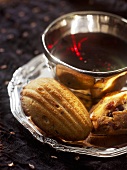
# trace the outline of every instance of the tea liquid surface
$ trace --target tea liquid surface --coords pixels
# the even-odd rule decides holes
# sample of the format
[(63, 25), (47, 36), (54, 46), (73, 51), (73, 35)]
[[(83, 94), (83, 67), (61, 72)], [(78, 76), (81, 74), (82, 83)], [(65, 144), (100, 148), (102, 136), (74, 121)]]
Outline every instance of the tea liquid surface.
[(103, 33), (80, 33), (72, 35), (68, 35), (58, 41), (52, 49), (51, 52), (52, 54), (68, 64), (81, 69), (85, 69), (91, 71), (91, 70), (96, 72), (99, 71), (112, 71), (119, 68), (124, 68), (122, 67), (127, 66), (127, 42), (126, 42), (119, 38), (112, 35), (107, 34)]

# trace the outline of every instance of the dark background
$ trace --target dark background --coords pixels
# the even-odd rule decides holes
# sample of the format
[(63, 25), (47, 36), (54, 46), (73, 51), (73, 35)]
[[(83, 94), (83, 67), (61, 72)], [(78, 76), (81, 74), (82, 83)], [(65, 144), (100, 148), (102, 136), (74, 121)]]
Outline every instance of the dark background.
[(96, 10), (114, 13), (119, 15), (127, 19), (127, 0), (59, 0), (24, 0), (20, 1), (16, 0), (14, 1), (8, 2), (8, 0), (0, 0), (0, 137), (1, 141), (0, 148), (0, 169), (4, 170), (8, 170), (12, 169), (17, 170), (27, 170), (31, 169), (42, 170), (71, 170), (75, 169), (80, 170), (84, 169), (97, 170), (123, 170), (127, 169), (127, 154), (112, 158), (98, 158), (89, 156), (70, 153), (59, 152), (54, 149), (49, 147), (48, 145), (44, 145), (35, 139), (13, 116), (10, 110), (8, 93), (7, 92), (7, 86), (9, 81), (10, 81), (15, 70), (26, 63), (38, 54), (43, 53), (41, 38), (41, 36), (44, 30), (48, 25), (51, 22), (58, 17), (66, 13), (74, 11), (85, 10)]

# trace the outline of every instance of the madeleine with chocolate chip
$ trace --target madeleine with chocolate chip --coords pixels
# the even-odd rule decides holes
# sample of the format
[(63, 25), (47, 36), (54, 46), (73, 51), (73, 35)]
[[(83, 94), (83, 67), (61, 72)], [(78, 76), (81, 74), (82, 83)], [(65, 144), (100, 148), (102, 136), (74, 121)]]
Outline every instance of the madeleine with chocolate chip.
[(127, 91), (120, 91), (116, 92), (113, 92), (109, 94), (108, 94), (103, 98), (94, 106), (93, 107), (90, 112), (90, 117), (93, 124), (93, 133), (98, 134), (105, 135), (105, 134), (109, 135), (122, 134), (127, 134)]

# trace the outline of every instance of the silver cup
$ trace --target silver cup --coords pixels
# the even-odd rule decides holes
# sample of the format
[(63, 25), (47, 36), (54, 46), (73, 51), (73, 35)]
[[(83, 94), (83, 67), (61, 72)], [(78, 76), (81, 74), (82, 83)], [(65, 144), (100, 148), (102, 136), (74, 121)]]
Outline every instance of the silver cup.
[[(44, 49), (44, 52), (49, 61), (55, 64), (61, 64), (69, 67), (78, 71), (82, 73), (85, 73), (96, 76), (106, 76), (118, 73), (127, 70), (127, 60), (125, 55), (123, 58), (123, 53), (122, 48), (118, 51), (122, 53), (121, 54), (117, 61), (119, 65), (115, 68), (115, 66), (113, 69), (105, 70), (93, 69), (93, 63), (94, 65), (99, 62), (99, 58), (94, 58), (89, 61), (91, 61), (90, 65), (90, 69), (86, 68), (84, 64), (84, 67), (80, 67), (80, 63), (77, 65), (72, 62), (68, 62), (60, 58), (61, 53), (59, 56), (53, 54), (53, 49), (57, 42), (58, 42), (63, 38), (69, 35), (75, 35), (80, 33), (84, 34), (85, 33), (92, 33), (96, 34), (101, 33), (115, 37), (120, 39), (126, 43), (127, 46), (127, 20), (119, 16), (112, 14), (103, 12), (93, 11), (78, 11), (80, 12), (75, 12), (64, 15), (60, 17), (51, 23), (45, 30), (42, 36), (42, 41)], [(106, 59), (105, 55), (101, 57), (103, 58), (102, 64), (103, 63), (104, 63)], [(114, 60), (116, 60), (115, 55), (116, 54), (113, 54)], [(115, 49), (113, 46), (115, 52), (116, 49), (117, 51), (117, 46)], [(127, 50), (125, 51), (126, 55), (127, 55)], [(105, 50), (108, 46), (108, 44), (106, 48), (105, 46)], [(106, 40), (101, 40), (104, 41)]]

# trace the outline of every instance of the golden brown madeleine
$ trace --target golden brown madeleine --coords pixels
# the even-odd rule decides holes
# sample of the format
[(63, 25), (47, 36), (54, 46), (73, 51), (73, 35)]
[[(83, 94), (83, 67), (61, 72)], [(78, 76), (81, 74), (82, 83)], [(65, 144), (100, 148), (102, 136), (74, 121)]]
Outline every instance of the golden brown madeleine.
[(127, 91), (120, 91), (118, 92), (113, 92), (107, 95), (103, 98), (94, 106), (93, 107), (90, 112), (90, 117), (92, 121), (93, 125), (93, 133), (100, 134), (106, 134), (110, 135), (121, 134), (127, 134)]
[(21, 96), (21, 101), (24, 112), (27, 116), (31, 116), (32, 121), (49, 136), (61, 138), (65, 140), (72, 141), (76, 141), (85, 139), (89, 134), (92, 129), (92, 125), (89, 114), (84, 106), (76, 96), (66, 87), (55, 80), (51, 78), (39, 78), (37, 79), (32, 81), (27, 85), (26, 85), (22, 91)]
[(91, 90), (91, 95), (92, 93), (93, 98), (99, 98), (99, 99), (103, 97), (106, 94), (110, 92), (121, 90), (121, 88), (123, 88), (126, 83), (127, 77), (127, 71), (120, 73), (116, 75), (105, 78), (103, 78), (99, 80), (96, 82)]
[(56, 75), (59, 81), (65, 85), (70, 88), (79, 90), (92, 88), (94, 84), (95, 80), (93, 76), (90, 76), (85, 74), (79, 73), (79, 72), (69, 68), (62, 65), (59, 65), (59, 63), (56, 67)]

